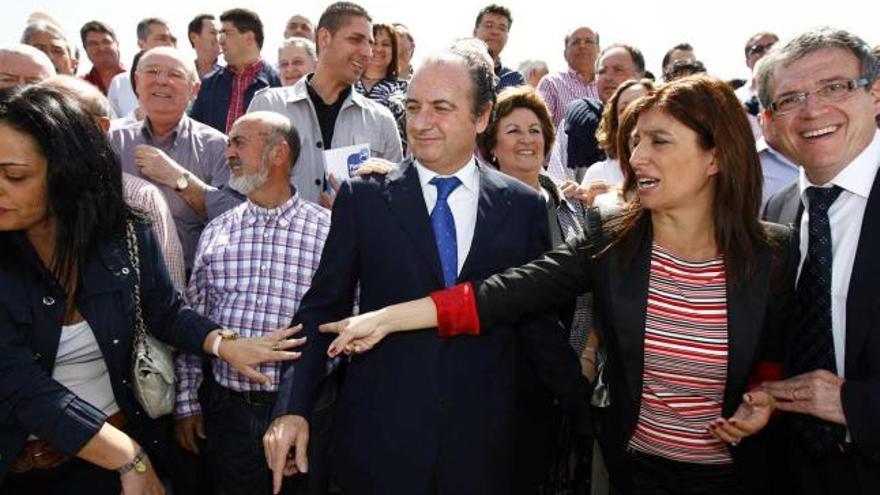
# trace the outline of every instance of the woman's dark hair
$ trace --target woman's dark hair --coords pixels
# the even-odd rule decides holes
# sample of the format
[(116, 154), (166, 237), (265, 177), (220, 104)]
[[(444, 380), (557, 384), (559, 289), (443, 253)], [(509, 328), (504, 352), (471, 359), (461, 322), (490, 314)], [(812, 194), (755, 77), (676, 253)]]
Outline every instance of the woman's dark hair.
[(654, 85), (652, 81), (648, 79), (639, 79), (641, 80), (630, 79), (619, 85), (605, 106), (602, 115), (601, 120), (596, 132), (596, 137), (599, 147), (603, 149), (610, 158), (617, 158), (618, 153), (616, 140), (619, 123), (618, 115), (619, 104), (618, 104), (621, 94), (632, 86), (640, 85), (649, 91), (654, 90)]
[(387, 79), (398, 79), (398, 62), (399, 58), (398, 51), (398, 36), (396, 30), (389, 24), (378, 23), (372, 25), (372, 30), (374, 38), (375, 39), (380, 31), (384, 31), (389, 37), (391, 45), (391, 59), (386, 69), (384, 77)]
[(47, 162), (47, 180), (48, 184), (47, 211), (55, 220), (55, 242), (50, 270), (65, 287), (72, 279), (73, 272), (101, 242), (123, 231), (130, 211), (123, 199), (121, 167), (117, 156), (103, 133), (77, 101), (52, 88), (37, 85), (21, 87), (0, 92), (0, 123), (29, 136)]
[[(656, 90), (637, 100), (625, 110), (617, 135), (620, 166), (625, 170), (631, 170), (630, 155), (630, 137), (640, 116), (650, 110), (660, 110), (695, 132), (700, 146), (705, 150), (714, 149), (718, 167), (713, 205), (713, 210), (716, 245), (724, 256), (728, 274), (733, 282), (751, 275), (759, 246), (768, 242), (767, 234), (759, 221), (759, 212), (762, 190), (762, 170), (755, 143), (744, 109), (732, 90), (725, 82), (703, 75), (693, 75), (664, 84)], [(626, 196), (637, 198), (637, 182), (634, 174), (627, 172), (624, 187)], [(642, 212), (635, 198), (636, 205), (623, 232), (633, 225)]]
[(541, 125), (542, 134), (544, 139), (544, 154), (546, 158), (552, 149), (555, 137), (555, 131), (549, 111), (541, 95), (528, 85), (506, 88), (499, 95), (490, 120), (485, 131), (478, 136), (477, 142), (480, 153), (491, 162), (494, 166), (499, 167), (499, 165), (492, 156), (492, 151), (497, 144), (500, 120), (519, 108), (531, 110), (537, 117)]

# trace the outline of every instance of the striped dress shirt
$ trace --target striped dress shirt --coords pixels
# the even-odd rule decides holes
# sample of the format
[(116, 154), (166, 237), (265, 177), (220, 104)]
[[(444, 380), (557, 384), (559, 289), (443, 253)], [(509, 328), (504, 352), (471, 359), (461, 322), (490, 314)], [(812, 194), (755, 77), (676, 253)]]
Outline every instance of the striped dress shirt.
[(587, 84), (582, 82), (578, 73), (570, 68), (567, 71), (549, 74), (541, 79), (536, 91), (543, 97), (551, 114), (553, 123), (559, 133), (559, 124), (565, 117), (566, 106), (574, 100), (587, 97), (594, 98), (599, 98), (597, 84), (595, 79)]

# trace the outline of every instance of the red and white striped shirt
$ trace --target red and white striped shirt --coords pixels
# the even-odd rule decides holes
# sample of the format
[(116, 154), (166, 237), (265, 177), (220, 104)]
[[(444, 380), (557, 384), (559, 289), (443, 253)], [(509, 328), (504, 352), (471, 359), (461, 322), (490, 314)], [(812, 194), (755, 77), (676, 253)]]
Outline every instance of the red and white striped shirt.
[(231, 66), (228, 66), (229, 71), (233, 74), (233, 79), (227, 115), (226, 128), (225, 133), (228, 134), (234, 122), (246, 112), (245, 99), (245, 94), (248, 88), (262, 69), (264, 64), (262, 60), (258, 60), (242, 69), (237, 69)]
[(640, 452), (682, 462), (705, 464), (719, 464), (733, 462), (727, 446), (708, 432), (708, 423), (721, 416), (728, 364), (728, 345), (726, 279), (723, 257), (700, 262), (690, 262), (679, 259), (655, 243), (652, 250), (644, 346), (644, 362), (640, 412), (635, 432), (629, 443), (630, 447)]

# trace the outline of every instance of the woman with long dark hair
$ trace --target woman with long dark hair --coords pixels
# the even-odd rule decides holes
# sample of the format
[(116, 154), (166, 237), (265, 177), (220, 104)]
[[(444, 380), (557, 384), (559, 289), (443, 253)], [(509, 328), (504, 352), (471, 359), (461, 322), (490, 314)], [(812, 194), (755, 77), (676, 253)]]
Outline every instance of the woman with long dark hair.
[(132, 355), (135, 320), (140, 313), (152, 335), (176, 348), (204, 355), (212, 353), (225, 360), (250, 379), (265, 380), (253, 367), (262, 361), (294, 359), (298, 354), (284, 350), (300, 344), (289, 337), (294, 330), (277, 331), (270, 339), (234, 339), (235, 335), (189, 309), (172, 285), (144, 215), (128, 207), (123, 200), (121, 168), (103, 133), (76, 101), (51, 88), (33, 86), (0, 92), (0, 487), (3, 494), (160, 494), (164, 490), (157, 474), (166, 473), (174, 459), (173, 440), (168, 437), (167, 417), (150, 419), (132, 391)]
[(422, 299), (325, 325), (321, 330), (342, 333), (329, 347), (330, 354), (365, 351), (393, 332), (439, 326), (440, 336), (475, 335), (499, 321), (515, 320), (526, 314), (555, 309), (561, 301), (588, 290), (594, 295), (596, 325), (608, 359), (593, 396), (593, 418), (614, 488), (622, 493), (767, 493), (769, 459), (763, 435), (756, 434), (766, 423), (774, 404), (768, 393), (748, 388), (750, 383), (773, 377), (780, 364), (798, 255), (790, 229), (757, 220), (761, 194), (761, 171), (747, 119), (732, 90), (723, 82), (700, 75), (670, 82), (633, 103), (624, 115), (617, 138), (620, 163), (629, 170), (624, 189), (633, 200), (620, 214), (603, 220), (600, 227), (529, 264), (480, 281), (464, 283)]
[(375, 43), (373, 49), (373, 54), (368, 63), (361, 78), (355, 85), (355, 90), (367, 97), (384, 105), (389, 109), (397, 122), (404, 153), (406, 152), (405, 117), (405, 98), (408, 85), (407, 81), (398, 77), (398, 36), (394, 27), (388, 24), (376, 23), (372, 27)]

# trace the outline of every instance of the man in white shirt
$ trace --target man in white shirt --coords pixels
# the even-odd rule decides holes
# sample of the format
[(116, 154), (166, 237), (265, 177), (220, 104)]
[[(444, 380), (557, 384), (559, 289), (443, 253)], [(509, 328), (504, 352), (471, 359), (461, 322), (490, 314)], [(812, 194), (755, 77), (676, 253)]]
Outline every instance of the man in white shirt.
[(792, 478), (784, 482), (798, 494), (877, 494), (880, 490), (880, 321), (877, 316), (880, 270), (880, 152), (880, 135), (873, 120), (880, 107), (880, 65), (864, 41), (847, 31), (821, 28), (800, 34), (760, 62), (756, 76), (759, 98), (783, 151), (803, 167), (797, 182), (771, 198), (766, 211), (769, 220), (795, 224), (800, 230), (800, 263), (798, 271), (796, 324), (789, 335), (784, 375), (788, 379), (764, 384), (777, 400), (777, 409), (793, 413), (783, 417), (788, 432), (785, 459), (791, 463)]

